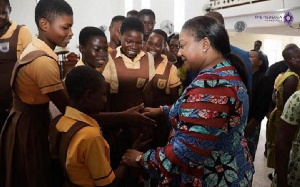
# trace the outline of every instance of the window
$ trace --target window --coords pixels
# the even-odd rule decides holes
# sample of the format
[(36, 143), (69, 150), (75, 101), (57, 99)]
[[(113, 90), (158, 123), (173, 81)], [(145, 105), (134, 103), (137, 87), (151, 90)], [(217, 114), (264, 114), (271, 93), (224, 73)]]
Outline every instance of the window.
[(269, 66), (276, 62), (277, 62), (283, 59), (282, 56), (282, 41), (278, 40), (269, 39), (265, 39), (263, 43), (263, 49), (260, 49), (268, 56)]

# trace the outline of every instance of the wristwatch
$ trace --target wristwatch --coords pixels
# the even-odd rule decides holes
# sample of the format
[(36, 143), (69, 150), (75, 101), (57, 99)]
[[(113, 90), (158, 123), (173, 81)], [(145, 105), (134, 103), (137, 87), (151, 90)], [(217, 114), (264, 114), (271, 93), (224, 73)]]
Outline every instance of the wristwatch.
[(142, 158), (143, 154), (141, 154), (137, 156), (135, 160), (140, 167), (143, 167), (140, 162), (141, 158)]

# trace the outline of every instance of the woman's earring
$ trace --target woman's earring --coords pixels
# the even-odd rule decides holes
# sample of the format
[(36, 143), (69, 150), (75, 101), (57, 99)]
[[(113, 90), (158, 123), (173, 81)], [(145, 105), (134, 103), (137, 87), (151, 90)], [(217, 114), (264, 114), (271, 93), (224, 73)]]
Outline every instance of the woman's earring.
[(204, 54), (207, 50), (205, 49), (203, 49)]

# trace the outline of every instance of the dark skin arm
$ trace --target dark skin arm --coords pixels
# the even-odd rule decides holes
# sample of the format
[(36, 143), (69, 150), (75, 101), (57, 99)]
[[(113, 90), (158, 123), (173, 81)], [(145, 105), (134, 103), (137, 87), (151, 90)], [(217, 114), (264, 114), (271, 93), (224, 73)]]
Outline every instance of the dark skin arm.
[(117, 125), (117, 123), (122, 122), (127, 122), (131, 124), (132, 126), (151, 125), (151, 126), (155, 125), (155, 121), (146, 116), (145, 116), (139, 112), (143, 110), (144, 106), (145, 105), (141, 104), (140, 105), (133, 107), (125, 111), (119, 112), (102, 112), (96, 115), (91, 116), (103, 127), (113, 127), (113, 125)]
[(296, 91), (298, 84), (298, 78), (295, 76), (291, 76), (289, 77), (284, 81), (283, 86), (284, 87), (283, 92), (283, 103), (285, 103), (292, 94)]
[(288, 123), (281, 119), (280, 121), (279, 128), (276, 141), (275, 157), (276, 163), (276, 167), (275, 169), (277, 173), (277, 186), (284, 187), (288, 187), (287, 177), (287, 173), (289, 160), (289, 155), (292, 145), (293, 140), (295, 135), (295, 132), (297, 132), (297, 127), (296, 125), (292, 125)]
[(58, 90), (58, 91), (47, 93), (47, 94), (51, 101), (52, 101), (62, 114), (66, 113), (65, 112), (66, 106), (67, 106), (69, 105), (69, 101), (67, 95), (64, 90)]

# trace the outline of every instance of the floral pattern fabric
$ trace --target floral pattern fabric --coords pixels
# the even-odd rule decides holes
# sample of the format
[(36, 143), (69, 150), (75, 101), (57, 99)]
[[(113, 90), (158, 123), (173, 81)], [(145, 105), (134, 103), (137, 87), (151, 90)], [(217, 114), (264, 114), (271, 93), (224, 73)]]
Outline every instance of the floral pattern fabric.
[(188, 87), (184, 91), (181, 96), (171, 108), (164, 106), (163, 110), (172, 128), (170, 135), (168, 144), (155, 150), (150, 150), (145, 153), (144, 160), (145, 167), (152, 177), (156, 177), (160, 179), (160, 186), (250, 186), (254, 169), (248, 149), (247, 142), (243, 136), (243, 132), (247, 121), (248, 107), (249, 109), (247, 90), (235, 68), (228, 62), (222, 62), (214, 67), (200, 71), (198, 75)]

